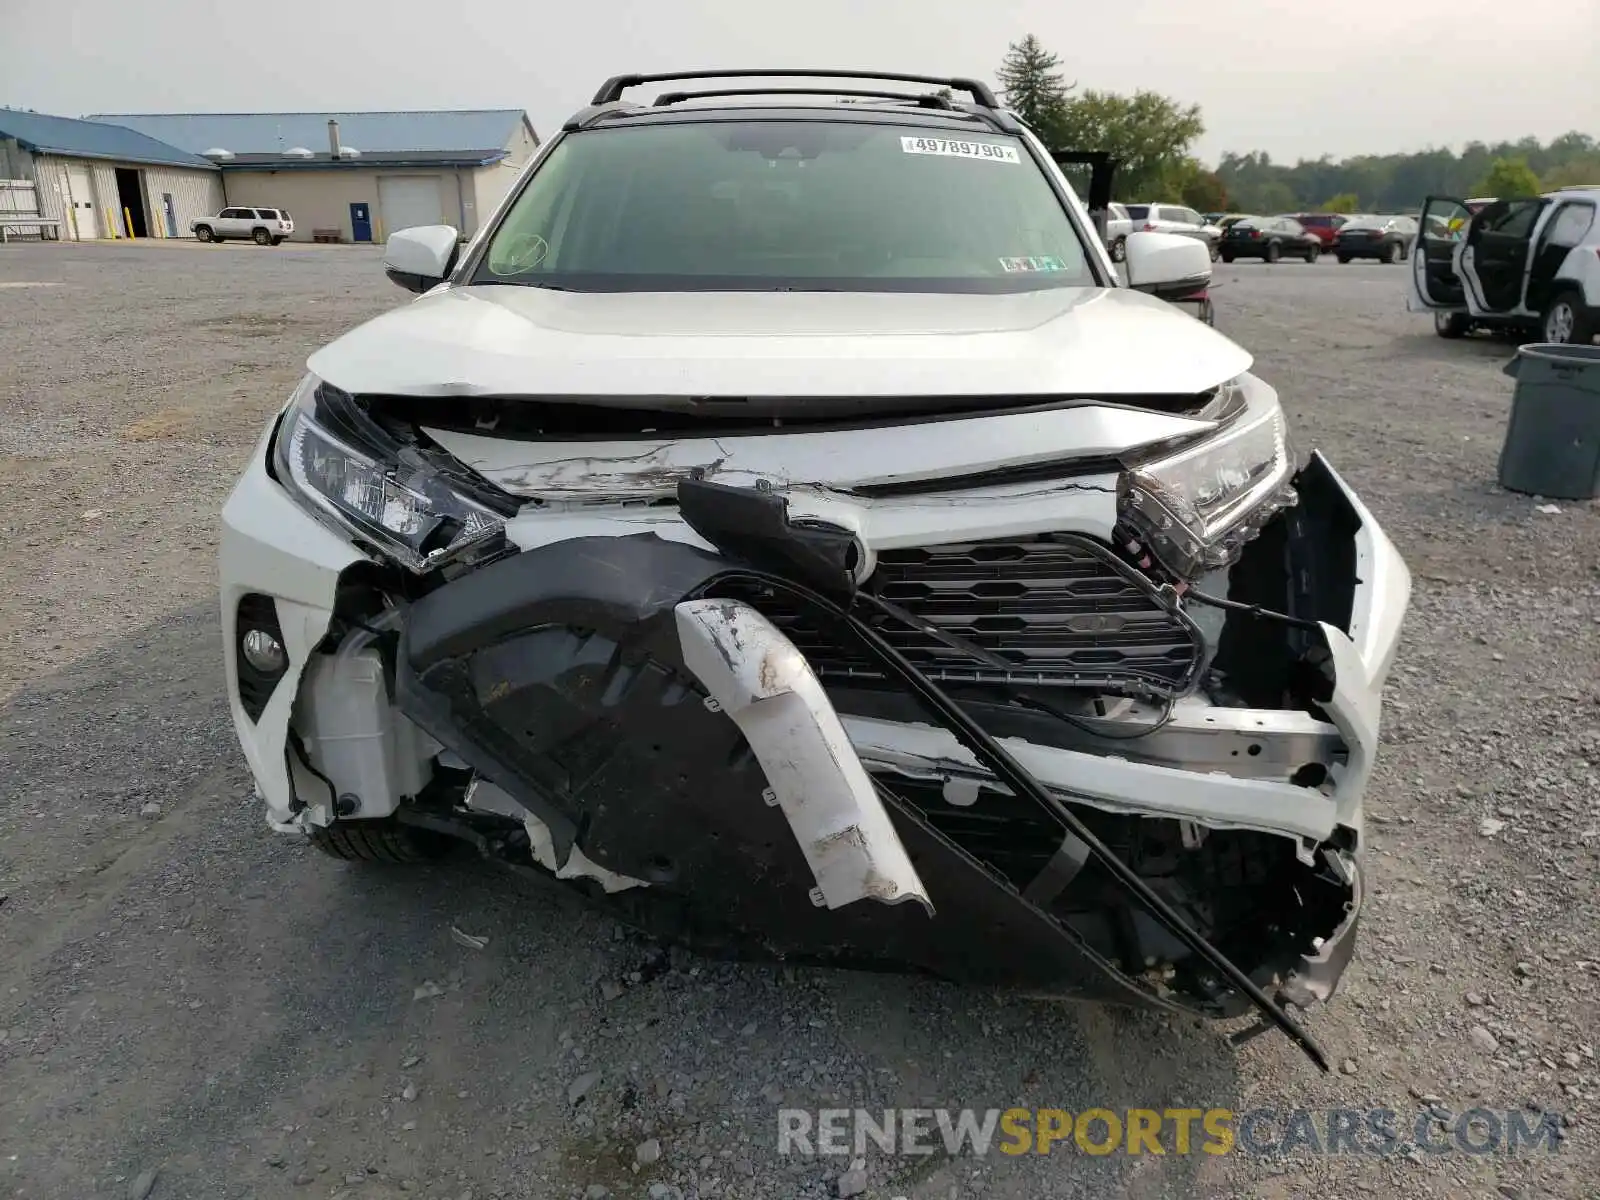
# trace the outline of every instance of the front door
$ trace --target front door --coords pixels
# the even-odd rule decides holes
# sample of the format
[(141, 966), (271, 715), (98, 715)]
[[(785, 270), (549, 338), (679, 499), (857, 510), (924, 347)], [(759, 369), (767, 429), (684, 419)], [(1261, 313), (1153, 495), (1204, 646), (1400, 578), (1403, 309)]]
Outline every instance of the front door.
[(351, 203), (349, 207), (352, 230), (352, 241), (357, 242), (372, 242), (372, 229), (369, 204), (365, 203)]
[(1485, 312), (1508, 313), (1522, 306), (1535, 226), (1550, 202), (1541, 198), (1496, 201), (1482, 210), (1468, 229), (1466, 245), (1461, 258), (1464, 278)]
[(1411, 256), (1411, 297), (1407, 307), (1415, 311), (1461, 311), (1468, 307), (1458, 261), (1473, 214), (1464, 201), (1442, 196), (1429, 196), (1425, 199), (1419, 223), (1418, 239)]
[(94, 239), (100, 236), (96, 215), (90, 171), (80, 166), (68, 165), (67, 170), (69, 216), (72, 226), (72, 235), (78, 239)]

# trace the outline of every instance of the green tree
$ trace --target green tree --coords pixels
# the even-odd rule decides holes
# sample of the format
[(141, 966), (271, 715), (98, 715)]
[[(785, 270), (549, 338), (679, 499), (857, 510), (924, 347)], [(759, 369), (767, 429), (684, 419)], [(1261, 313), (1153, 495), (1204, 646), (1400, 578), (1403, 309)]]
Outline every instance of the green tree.
[(1060, 120), (1069, 90), (1076, 85), (1064, 83), (1059, 58), (1045, 49), (1036, 36), (1029, 33), (1019, 42), (1010, 45), (997, 75), (1005, 103), (1052, 148), (1059, 148)]
[(1541, 189), (1539, 177), (1533, 170), (1525, 157), (1501, 157), (1495, 159), (1486, 176), (1472, 190), (1476, 195), (1493, 196), (1501, 199), (1537, 196)]
[(1561, 188), (1584, 185), (1600, 187), (1600, 154), (1593, 154), (1583, 157), (1575, 158), (1552, 169), (1544, 176), (1542, 181), (1546, 190), (1556, 190)]
[(1116, 194), (1134, 201), (1148, 199), (1148, 193), (1162, 188), (1164, 180), (1187, 159), (1189, 146), (1205, 131), (1198, 106), (1186, 106), (1152, 91), (1139, 91), (1130, 96), (1090, 90), (1067, 100), (1062, 107), (1059, 132), (1064, 146), (1108, 152), (1117, 159)]
[(1159, 202), (1181, 203), (1200, 212), (1227, 211), (1229, 196), (1227, 189), (1218, 176), (1192, 157), (1184, 157), (1173, 162), (1164, 170), (1159, 186), (1146, 198)]
[(1348, 214), (1357, 212), (1359, 208), (1359, 198), (1354, 193), (1342, 192), (1325, 201), (1320, 207), (1320, 211), (1331, 213)]

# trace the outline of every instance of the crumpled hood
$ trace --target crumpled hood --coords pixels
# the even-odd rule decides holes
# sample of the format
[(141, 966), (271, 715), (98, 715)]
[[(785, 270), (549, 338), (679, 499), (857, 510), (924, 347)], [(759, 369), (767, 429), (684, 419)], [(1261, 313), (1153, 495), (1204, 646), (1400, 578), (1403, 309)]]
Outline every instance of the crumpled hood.
[(1041, 395), (1092, 396), (1199, 393), (1249, 369), (1250, 354), (1182, 309), (1128, 289), (1070, 288), (1005, 295), (788, 292), (670, 293), (573, 293), (527, 287), (479, 285), (438, 290), (354, 330), (310, 356), (309, 369), (348, 392), (406, 395), (618, 395), (703, 397)]

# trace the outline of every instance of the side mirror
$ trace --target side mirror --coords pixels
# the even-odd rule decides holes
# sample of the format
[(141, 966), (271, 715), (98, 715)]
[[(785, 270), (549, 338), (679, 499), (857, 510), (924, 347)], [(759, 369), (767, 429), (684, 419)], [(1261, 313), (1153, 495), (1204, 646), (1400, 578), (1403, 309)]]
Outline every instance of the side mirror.
[(1183, 298), (1207, 287), (1212, 273), (1210, 250), (1205, 242), (1189, 236), (1140, 231), (1128, 235), (1125, 244), (1125, 266), (1129, 286), (1164, 299)]
[(391, 235), (386, 242), (383, 261), (385, 272), (389, 279), (406, 290), (420, 294), (441, 283), (454, 267), (459, 251), (459, 234), (455, 228), (447, 225), (427, 225), (400, 230)]

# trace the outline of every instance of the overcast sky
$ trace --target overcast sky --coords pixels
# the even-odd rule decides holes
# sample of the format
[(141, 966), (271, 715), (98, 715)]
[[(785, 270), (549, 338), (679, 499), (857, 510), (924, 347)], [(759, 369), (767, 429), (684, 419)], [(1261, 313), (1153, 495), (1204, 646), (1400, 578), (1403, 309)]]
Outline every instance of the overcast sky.
[(1497, 0), (1348, 0), (1318, 4), (1265, 0), (728, 0), (454, 0), (370, 0), (276, 0), (240, 5), (203, 0), (0, 0), (0, 29), (5, 31), (0, 103), (68, 116), (97, 112), (291, 111), (523, 107), (544, 136), (613, 73), (715, 66), (849, 66), (992, 78), (1008, 44), (1032, 32), (1061, 57), (1069, 82), (1114, 92), (1150, 88), (1202, 106), (1207, 132), (1196, 150), (1210, 163), (1224, 150), (1264, 149), (1278, 159), (1387, 152), (1582, 130), (1600, 137), (1600, 0), (1553, 0), (1529, 10)]

